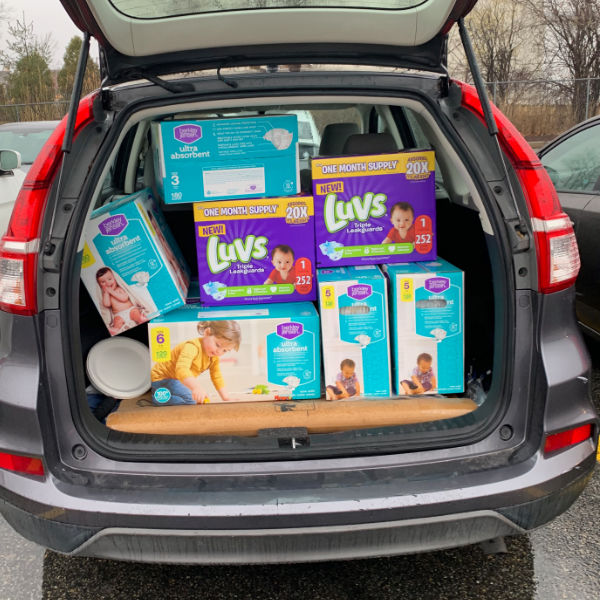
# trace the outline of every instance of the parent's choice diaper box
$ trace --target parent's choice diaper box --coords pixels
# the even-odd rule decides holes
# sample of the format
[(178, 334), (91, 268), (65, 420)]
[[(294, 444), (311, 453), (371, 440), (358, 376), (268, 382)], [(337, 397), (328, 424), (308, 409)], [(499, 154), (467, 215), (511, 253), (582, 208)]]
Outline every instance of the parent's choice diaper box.
[(316, 285), (314, 279), (314, 230), (313, 199), (309, 196), (288, 197), (194, 203), (194, 210), (200, 294), (200, 300), (203, 305), (253, 304), (259, 303), (316, 300)]
[(378, 266), (373, 265), (355, 266), (318, 269), (317, 273), (323, 346), (323, 357), (326, 394), (329, 399), (358, 396), (390, 397), (391, 393), (391, 370), (388, 325), (388, 306), (387, 281)]
[(81, 278), (111, 335), (120, 333), (184, 304), (189, 283), (189, 270), (150, 190), (144, 189), (106, 205), (94, 211), (85, 229), (81, 269)]
[[(180, 398), (176, 398), (182, 388), (177, 380), (192, 375), (206, 393), (202, 403), (224, 401), (217, 391), (216, 385), (225, 390), (227, 401), (242, 402), (294, 399), (315, 399), (320, 397), (320, 349), (319, 318), (313, 303), (305, 303), (267, 304), (259, 306), (238, 306), (219, 309), (190, 304), (159, 317), (148, 324), (152, 374), (153, 400), (155, 404), (195, 403), (191, 398), (185, 398), (185, 388)], [(210, 354), (219, 343), (228, 350), (216, 358)], [(194, 369), (203, 359), (201, 353), (205, 355), (204, 367)]]
[(433, 150), (425, 150), (388, 154), (312, 159), (313, 194), (315, 203), (316, 254), (318, 267), (430, 260), (436, 257), (435, 181), (435, 163)]
[(400, 394), (427, 393), (459, 393), (464, 391), (464, 272), (443, 259), (439, 258), (430, 262), (387, 265), (383, 267), (390, 279), (394, 363), (395, 367), (394, 383), (396, 392)]
[(297, 115), (290, 114), (251, 117), (177, 121), (152, 122), (152, 133), (155, 171), (157, 186), (166, 204), (177, 204), (219, 199), (293, 195), (299, 192), (298, 129)]

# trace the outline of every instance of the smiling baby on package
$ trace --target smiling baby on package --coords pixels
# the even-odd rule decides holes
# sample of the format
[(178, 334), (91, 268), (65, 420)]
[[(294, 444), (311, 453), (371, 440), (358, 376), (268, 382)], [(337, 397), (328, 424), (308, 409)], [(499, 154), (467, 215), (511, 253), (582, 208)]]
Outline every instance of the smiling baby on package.
[(433, 150), (424, 150), (389, 154), (313, 159), (312, 164), (313, 194), (315, 203), (316, 249), (317, 266), (336, 266), (430, 260), (436, 257), (435, 218), (435, 163)]
[(194, 203), (194, 210), (200, 294), (200, 302), (205, 305), (251, 304), (259, 302), (282, 302), (316, 300), (314, 281), (314, 227), (313, 198), (309, 196), (234, 200)]

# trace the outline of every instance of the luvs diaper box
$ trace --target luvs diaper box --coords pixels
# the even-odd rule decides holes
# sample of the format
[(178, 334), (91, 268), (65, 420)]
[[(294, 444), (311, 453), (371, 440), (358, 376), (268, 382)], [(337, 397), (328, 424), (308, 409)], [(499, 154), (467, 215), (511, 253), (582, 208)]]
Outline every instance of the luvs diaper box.
[(324, 373), (327, 396), (330, 400), (363, 396), (389, 397), (391, 393), (390, 349), (388, 330), (387, 282), (377, 265), (366, 265), (320, 269), (317, 273), (323, 346)]
[(261, 302), (280, 302), (316, 300), (316, 289), (314, 281), (314, 222), (312, 197), (291, 197), (194, 203), (194, 213), (201, 303), (205, 305), (246, 304)]
[(434, 259), (436, 254), (435, 201), (435, 167), (434, 152), (425, 150), (376, 155), (312, 159), (313, 194), (315, 203), (316, 252), (317, 266), (337, 266)]
[(245, 402), (267, 400), (300, 399), (320, 398), (320, 351), (319, 318), (313, 303), (306, 303), (270, 304), (253, 307), (238, 306), (218, 309), (189, 304), (156, 319), (148, 324), (151, 362), (152, 397), (154, 404), (197, 404), (226, 401)]
[(396, 392), (400, 394), (447, 393), (459, 393), (464, 391), (464, 350), (463, 317), (464, 272), (443, 259), (439, 258), (432, 262), (385, 265), (384, 269), (390, 279), (394, 362), (396, 367), (394, 379)]
[(149, 189), (145, 189), (106, 205), (92, 212), (84, 232), (81, 278), (112, 336), (184, 304), (189, 282), (189, 272), (177, 245)]
[(156, 182), (166, 204), (177, 204), (229, 198), (244, 198), (293, 195), (299, 192), (298, 123), (296, 114), (251, 117), (177, 121), (152, 122), (152, 134)]

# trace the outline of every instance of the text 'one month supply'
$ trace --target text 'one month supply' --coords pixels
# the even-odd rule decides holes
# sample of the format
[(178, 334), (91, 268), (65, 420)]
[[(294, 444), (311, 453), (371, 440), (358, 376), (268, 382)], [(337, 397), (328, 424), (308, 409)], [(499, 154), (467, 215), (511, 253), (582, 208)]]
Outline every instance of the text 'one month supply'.
[(156, 122), (152, 124), (153, 147), (157, 186), (166, 204), (186, 203), (231, 198), (245, 198), (294, 195), (299, 192), (298, 133), (298, 122), (296, 114), (252, 117)]
[(313, 193), (315, 204), (316, 253), (317, 267), (429, 260), (436, 257), (435, 212), (435, 164), (433, 151), (415, 151), (389, 154), (313, 159), (312, 164)]
[(464, 391), (464, 339), (463, 318), (464, 272), (445, 260), (439, 258), (430, 262), (387, 265), (383, 267), (389, 276), (391, 289), (391, 303), (396, 392), (400, 394), (447, 393), (458, 393)]
[(391, 393), (390, 351), (388, 329), (387, 281), (377, 266), (372, 265), (318, 269), (319, 298), (322, 332), (324, 372), (327, 398), (332, 400), (360, 396), (390, 397)]
[(314, 228), (313, 199), (309, 195), (278, 198), (265, 198), (253, 200), (234, 200), (194, 203), (194, 214), (201, 304), (206, 305), (243, 304), (316, 300), (316, 289), (314, 281)]
[(320, 397), (320, 351), (319, 318), (313, 303), (264, 304), (259, 307), (241, 306), (219, 309), (188, 305), (152, 321), (148, 324), (151, 361), (152, 398), (155, 404), (199, 404), (225, 401), (248, 402), (265, 400), (312, 399)]
[(85, 243), (82, 258), (81, 278), (111, 335), (117, 334), (184, 304), (189, 282), (188, 270), (172, 235), (149, 189), (145, 189), (99, 208), (93, 212), (84, 232)]

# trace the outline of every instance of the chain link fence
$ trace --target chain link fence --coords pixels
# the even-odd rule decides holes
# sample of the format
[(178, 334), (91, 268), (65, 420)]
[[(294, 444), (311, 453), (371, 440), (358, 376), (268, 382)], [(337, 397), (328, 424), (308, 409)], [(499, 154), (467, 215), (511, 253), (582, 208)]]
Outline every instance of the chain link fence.
[[(492, 101), (515, 125), (527, 138), (551, 138), (575, 124), (585, 119), (600, 113), (600, 77), (587, 79), (500, 81), (487, 83), (488, 93)], [(63, 118), (68, 109), (69, 101), (57, 101), (32, 104), (0, 104), (0, 122), (51, 120)]]
[(0, 104), (0, 123), (11, 122), (30, 121), (53, 120), (61, 119), (67, 113), (69, 105), (69, 101), (57, 101), (53, 102), (44, 102), (28, 104)]
[(502, 82), (489, 82), (487, 86), (489, 97), (526, 137), (553, 137), (577, 123), (600, 113), (599, 99), (600, 93), (600, 78), (587, 78), (587, 79), (510, 81)]

